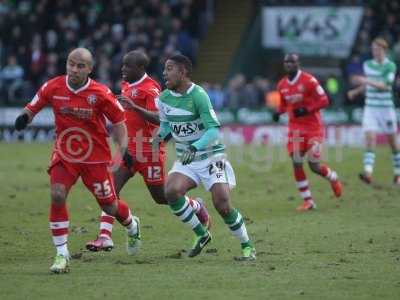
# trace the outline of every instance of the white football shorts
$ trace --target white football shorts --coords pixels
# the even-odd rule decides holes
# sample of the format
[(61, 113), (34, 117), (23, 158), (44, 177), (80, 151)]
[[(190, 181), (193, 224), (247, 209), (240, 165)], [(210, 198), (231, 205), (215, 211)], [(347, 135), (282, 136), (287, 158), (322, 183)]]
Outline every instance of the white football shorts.
[(366, 106), (364, 109), (362, 124), (363, 131), (365, 132), (370, 131), (378, 133), (388, 134), (392, 134), (397, 133), (397, 129), (398, 127), (396, 113), (395, 109), (391, 107), (374, 107)]
[(234, 171), (230, 163), (225, 157), (225, 155), (217, 155), (203, 160), (195, 161), (187, 165), (182, 165), (181, 161), (175, 161), (173, 166), (168, 174), (176, 173), (180, 173), (192, 179), (196, 183), (197, 187), (201, 182), (208, 192), (215, 183), (227, 183), (232, 190), (236, 185), (236, 180), (235, 176)]

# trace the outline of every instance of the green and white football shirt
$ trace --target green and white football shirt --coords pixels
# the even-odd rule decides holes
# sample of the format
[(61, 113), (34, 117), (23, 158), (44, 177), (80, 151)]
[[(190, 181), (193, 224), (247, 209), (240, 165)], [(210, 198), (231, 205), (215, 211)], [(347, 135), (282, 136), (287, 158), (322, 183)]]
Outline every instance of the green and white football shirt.
[[(191, 87), (187, 90), (185, 94), (180, 94), (167, 89), (162, 92), (158, 99), (157, 104), (160, 116), (160, 121), (168, 123), (173, 137), (176, 144), (176, 153), (178, 158), (182, 155), (183, 151), (191, 144), (199, 140), (207, 129), (213, 127), (221, 127), (210, 101), (209, 97), (204, 89), (196, 84), (192, 83)], [(202, 160), (219, 153), (224, 153), (225, 147), (219, 139), (205, 149), (201, 149), (196, 152), (195, 160)]]
[(386, 85), (390, 86), (390, 90), (384, 91), (375, 88), (367, 84), (365, 102), (366, 106), (371, 107), (394, 107), (393, 100), (393, 96), (392, 87), (395, 77), (396, 69), (396, 65), (391, 61), (387, 58), (380, 64), (375, 59), (368, 60), (364, 62), (363, 67), (364, 73), (367, 78), (374, 81), (379, 82), (385, 83)]

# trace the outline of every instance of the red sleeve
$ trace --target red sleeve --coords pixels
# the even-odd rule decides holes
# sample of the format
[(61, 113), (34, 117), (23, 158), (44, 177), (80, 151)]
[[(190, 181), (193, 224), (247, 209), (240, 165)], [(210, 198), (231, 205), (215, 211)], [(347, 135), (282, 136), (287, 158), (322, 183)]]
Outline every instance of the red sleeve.
[(277, 88), (280, 98), (279, 104), (277, 110), (278, 113), (285, 113), (287, 111), (287, 107), (286, 102), (281, 92), (281, 87), (280, 83), (278, 83)]
[(25, 108), (30, 111), (35, 115), (45, 106), (50, 102), (48, 93), (49, 89), (48, 82), (46, 82), (46, 83), (42, 85), (42, 87), (38, 90), (36, 94), (31, 101), (31, 102), (26, 105)]
[(146, 109), (150, 111), (158, 111), (158, 108), (156, 107), (155, 100), (156, 96), (152, 94), (147, 94), (146, 97)]
[(310, 102), (307, 106), (308, 111), (310, 112), (314, 112), (322, 109), (328, 106), (329, 104), (329, 100), (324, 90), (317, 80), (313, 77), (312, 77), (308, 84), (311, 101)]
[(101, 109), (104, 114), (111, 123), (115, 124), (120, 123), (125, 121), (125, 117), (124, 110), (120, 103), (117, 100), (113, 93), (108, 89), (108, 90), (103, 92), (103, 100), (101, 104)]
[(151, 86), (146, 92), (146, 109), (150, 111), (158, 111), (158, 109), (155, 102), (156, 102), (155, 99), (159, 96), (160, 92), (160, 87), (155, 85)]

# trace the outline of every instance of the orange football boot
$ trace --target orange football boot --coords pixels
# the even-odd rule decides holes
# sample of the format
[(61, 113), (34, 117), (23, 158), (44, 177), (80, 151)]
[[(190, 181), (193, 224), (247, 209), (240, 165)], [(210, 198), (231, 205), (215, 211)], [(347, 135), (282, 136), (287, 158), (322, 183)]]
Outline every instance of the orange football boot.
[(301, 205), (296, 208), (296, 210), (300, 212), (304, 212), (310, 210), (316, 209), (316, 205), (313, 200), (307, 200), (305, 201), (301, 204)]

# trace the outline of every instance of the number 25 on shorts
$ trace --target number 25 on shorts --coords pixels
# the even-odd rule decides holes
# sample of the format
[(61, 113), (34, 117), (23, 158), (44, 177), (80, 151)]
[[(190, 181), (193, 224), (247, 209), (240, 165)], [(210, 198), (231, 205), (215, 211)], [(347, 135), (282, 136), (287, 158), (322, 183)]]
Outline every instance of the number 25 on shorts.
[(109, 181), (108, 179), (103, 182), (97, 183), (93, 183), (94, 193), (99, 199), (106, 198), (110, 197), (112, 192), (111, 186)]

